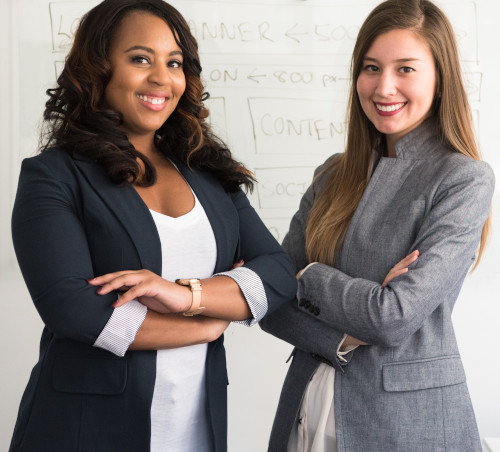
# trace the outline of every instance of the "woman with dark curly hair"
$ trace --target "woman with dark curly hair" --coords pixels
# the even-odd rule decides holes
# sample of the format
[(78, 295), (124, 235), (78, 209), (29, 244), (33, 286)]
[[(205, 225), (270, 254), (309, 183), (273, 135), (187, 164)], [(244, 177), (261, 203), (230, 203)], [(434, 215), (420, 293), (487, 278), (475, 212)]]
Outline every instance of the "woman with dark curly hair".
[(296, 289), (295, 276), (287, 257), (251, 207), (240, 186), (252, 189), (252, 173), (233, 159), (229, 150), (212, 134), (208, 125), (197, 44), (185, 20), (173, 7), (160, 0), (105, 0), (83, 16), (56, 88), (49, 90), (45, 113), (45, 141), (40, 154), (23, 162), (12, 220), (14, 247), (26, 284), (45, 326), (41, 337), (40, 355), (22, 399), (10, 451), (226, 451), (227, 422), (226, 390), (227, 378), (222, 334), (232, 320), (252, 325), (293, 297)]

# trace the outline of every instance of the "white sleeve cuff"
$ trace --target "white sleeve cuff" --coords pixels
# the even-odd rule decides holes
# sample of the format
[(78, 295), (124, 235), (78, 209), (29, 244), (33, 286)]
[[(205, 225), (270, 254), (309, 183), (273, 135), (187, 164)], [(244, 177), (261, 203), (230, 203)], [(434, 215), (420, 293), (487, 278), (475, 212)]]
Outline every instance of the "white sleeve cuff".
[(341, 346), (345, 340), (347, 336), (345, 333), (337, 349), (337, 357), (343, 362), (347, 362), (347, 360), (342, 357), (352, 351), (358, 347), (358, 345), (354, 345), (346, 347)]
[(111, 316), (106, 325), (93, 345), (93, 346), (105, 349), (113, 353), (118, 356), (124, 356), (130, 345), (134, 341), (135, 337), (145, 318), (147, 310), (147, 307), (135, 300), (133, 300), (120, 307), (115, 308)]
[(233, 323), (240, 323), (247, 326), (251, 326), (259, 322), (265, 315), (268, 309), (267, 297), (265, 291), (262, 281), (258, 275), (251, 269), (244, 267), (239, 267), (228, 271), (215, 274), (214, 276), (228, 276), (236, 282), (240, 288), (254, 318), (240, 321), (236, 321)]

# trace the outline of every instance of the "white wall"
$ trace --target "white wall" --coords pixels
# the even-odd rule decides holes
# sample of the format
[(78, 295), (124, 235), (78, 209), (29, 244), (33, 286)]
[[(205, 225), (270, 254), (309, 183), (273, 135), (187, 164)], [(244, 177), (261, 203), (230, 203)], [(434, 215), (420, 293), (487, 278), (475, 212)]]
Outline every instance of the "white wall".
[[(330, 120), (340, 129), (345, 105), (347, 63), (356, 25), (378, 1), (370, 0), (335, 2), (328, 0), (277, 0), (259, 3), (251, 1), (174, 0), (173, 4), (179, 7), (197, 28), (205, 74), (213, 99), (211, 104), (215, 125), (239, 158), (255, 171), (261, 183), (251, 199), (268, 226), (281, 239), (314, 167), (341, 145), (343, 135), (325, 136), (324, 124)], [(10, 240), (10, 216), (20, 161), (35, 151), (45, 89), (51, 84), (64, 55), (64, 41), (61, 53), (51, 47), (72, 27), (70, 18), (78, 9), (85, 10), (97, 2), (53, 2), (52, 18), (67, 18), (67, 22), (51, 23), (47, 3), (37, 0), (1, 0), (0, 5), (0, 42), (7, 44), (0, 55), (0, 141), (3, 163), (0, 167), (0, 287), (2, 295), (3, 328), (0, 333), (0, 360), (3, 364), (0, 376), (0, 450), (7, 450), (21, 395), (37, 356), (41, 323), (29, 298), (14, 260)], [(500, 298), (496, 289), (500, 266), (499, 224), (500, 198), (498, 188), (494, 200), (494, 233), (480, 268), (467, 279), (454, 313), (457, 334), (480, 430), (482, 437), (500, 436), (500, 371), (498, 323), (500, 316)], [(229, 374), (229, 452), (252, 452), (265, 450), (291, 347), (265, 334), (257, 327), (249, 329), (233, 324), (226, 334)], [(495, 2), (484, 0), (474, 2), (446, 0), (439, 2), (453, 19), (460, 41), (470, 96), (484, 156), (500, 179), (500, 155), (497, 144), (500, 61), (491, 49), (497, 41), (496, 24), (500, 7)], [(266, 118), (287, 118), (304, 127), (300, 135), (266, 134)], [(346, 39), (323, 41), (294, 33), (311, 32), (317, 24), (321, 33), (329, 31), (331, 37), (335, 26), (327, 24), (345, 25)], [(229, 41), (220, 38), (220, 22), (229, 25), (239, 23), (239, 37)], [(210, 25), (219, 24), (219, 34), (215, 39), (203, 32), (203, 21)], [(314, 81), (290, 79), (297, 73), (312, 74)], [(258, 39), (259, 34), (275, 40)]]

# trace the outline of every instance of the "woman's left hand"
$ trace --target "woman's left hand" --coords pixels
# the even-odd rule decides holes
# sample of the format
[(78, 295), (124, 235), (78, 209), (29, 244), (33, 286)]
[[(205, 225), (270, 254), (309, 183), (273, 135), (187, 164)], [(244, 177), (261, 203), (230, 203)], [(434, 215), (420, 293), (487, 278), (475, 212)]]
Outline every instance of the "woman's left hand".
[(119, 307), (134, 299), (151, 309), (160, 313), (178, 313), (187, 311), (190, 307), (192, 302), (192, 295), (189, 288), (166, 280), (151, 271), (143, 269), (136, 271), (123, 271), (106, 274), (89, 280), (89, 284), (96, 286), (102, 286), (97, 290), (97, 294), (104, 295), (114, 291), (121, 294), (118, 299), (112, 306)]

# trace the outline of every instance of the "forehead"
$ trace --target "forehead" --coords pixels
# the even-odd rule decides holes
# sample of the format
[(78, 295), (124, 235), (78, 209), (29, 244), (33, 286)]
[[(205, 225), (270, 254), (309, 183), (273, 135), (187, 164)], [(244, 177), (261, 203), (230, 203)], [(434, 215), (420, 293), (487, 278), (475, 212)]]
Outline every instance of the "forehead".
[(169, 25), (161, 18), (149, 12), (143, 11), (132, 11), (124, 16), (117, 27), (111, 42), (111, 48), (123, 47), (127, 47), (135, 45), (150, 45), (173, 47), (180, 50), (175, 40)]
[(429, 45), (425, 38), (419, 34), (411, 30), (405, 29), (396, 29), (379, 35), (372, 43), (364, 57), (374, 58), (387, 60), (406, 59), (410, 58), (415, 59), (427, 60), (429, 59), (433, 60), (433, 56)]

